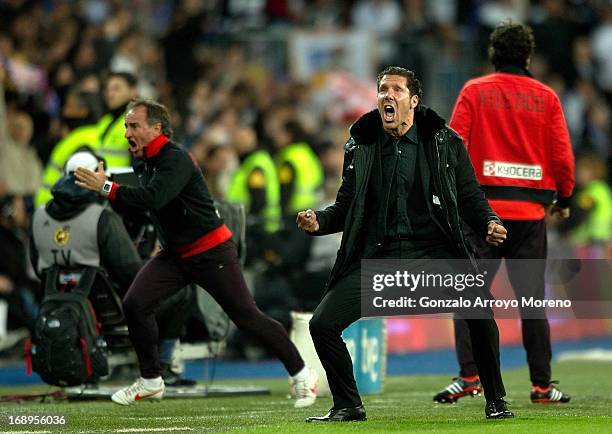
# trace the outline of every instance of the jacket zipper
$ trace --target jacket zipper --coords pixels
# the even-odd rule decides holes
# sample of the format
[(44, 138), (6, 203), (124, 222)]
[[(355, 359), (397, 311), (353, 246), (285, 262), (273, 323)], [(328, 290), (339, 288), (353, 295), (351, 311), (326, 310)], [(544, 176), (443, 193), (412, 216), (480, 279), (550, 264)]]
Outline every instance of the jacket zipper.
[[(442, 174), (441, 161), (439, 148), (438, 141), (441, 140), (440, 136), (440, 132), (437, 132), (434, 137), (434, 141), (436, 150), (437, 158), (438, 174), (440, 178), (440, 184), (443, 189), (449, 187), (443, 184), (445, 183)], [(452, 238), (453, 233), (452, 228), (449, 222), (447, 212), (448, 214), (448, 207), (446, 207), (445, 212), (448, 218), (445, 218), (445, 222), (449, 230), (449, 233)], [(444, 192), (440, 190), (441, 202), (442, 205), (442, 201), (446, 202), (444, 196), (443, 197)]]
[[(438, 140), (441, 140), (441, 132), (436, 132), (434, 141), (436, 148), (436, 152), (438, 156), (438, 165), (440, 176), (440, 182), (446, 184), (446, 178), (442, 178), (441, 164), (440, 155), (438, 145)], [(459, 230), (458, 237), (457, 246), (461, 251), (465, 251), (468, 249), (466, 248), (463, 233), (460, 224), (458, 228)], [(447, 217), (446, 223), (449, 228), (451, 232), (451, 236), (453, 236), (453, 232), (450, 224)], [(452, 192), (449, 185), (445, 185), (444, 187), (452, 196)], [(457, 201), (457, 213), (458, 211), (458, 206), (459, 206)], [(447, 208), (447, 214), (448, 212), (448, 206)]]
[[(436, 153), (438, 157), (438, 172), (440, 176), (440, 183), (443, 190), (446, 189), (448, 194), (452, 196), (452, 192), (450, 186), (447, 181), (445, 176), (443, 176), (442, 165), (442, 161), (440, 158), (440, 150), (438, 146), (438, 141), (442, 140), (441, 134), (438, 130), (434, 137), (434, 142), (436, 145)], [(463, 241), (463, 236), (461, 232), (461, 227), (459, 227), (459, 241), (452, 241), (457, 244), (457, 248), (459, 248), (459, 252), (464, 252), (466, 248)], [(446, 217), (445, 221), (447, 226), (450, 233), (451, 239), (454, 238), (453, 229), (449, 221), (450, 216), (448, 214), (449, 210), (447, 205), (445, 213)], [(444, 196), (444, 192), (441, 190), (440, 195)]]

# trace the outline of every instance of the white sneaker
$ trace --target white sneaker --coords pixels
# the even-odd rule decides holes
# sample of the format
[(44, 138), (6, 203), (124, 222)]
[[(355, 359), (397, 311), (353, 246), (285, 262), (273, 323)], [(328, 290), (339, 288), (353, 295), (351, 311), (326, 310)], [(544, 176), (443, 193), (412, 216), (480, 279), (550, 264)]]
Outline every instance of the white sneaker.
[(317, 387), (318, 376), (316, 371), (312, 368), (308, 368), (308, 377), (304, 380), (293, 380), (293, 386), (295, 393), (296, 400), (294, 404), (294, 408), (304, 408), (310, 406), (315, 402), (317, 395)]
[(163, 380), (161, 382), (161, 386), (154, 388), (150, 388), (146, 387), (142, 377), (140, 377), (131, 385), (118, 391), (111, 396), (112, 401), (121, 405), (131, 405), (139, 401), (147, 399), (160, 401), (163, 397), (165, 390), (165, 386)]

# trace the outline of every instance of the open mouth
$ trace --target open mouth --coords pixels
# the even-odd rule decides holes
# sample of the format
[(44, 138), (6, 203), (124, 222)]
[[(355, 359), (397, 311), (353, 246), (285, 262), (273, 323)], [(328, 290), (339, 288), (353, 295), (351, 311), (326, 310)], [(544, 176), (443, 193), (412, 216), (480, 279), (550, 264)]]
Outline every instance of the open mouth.
[(383, 115), (384, 121), (389, 122), (393, 121), (395, 117), (395, 108), (391, 105), (386, 103), (383, 107)]

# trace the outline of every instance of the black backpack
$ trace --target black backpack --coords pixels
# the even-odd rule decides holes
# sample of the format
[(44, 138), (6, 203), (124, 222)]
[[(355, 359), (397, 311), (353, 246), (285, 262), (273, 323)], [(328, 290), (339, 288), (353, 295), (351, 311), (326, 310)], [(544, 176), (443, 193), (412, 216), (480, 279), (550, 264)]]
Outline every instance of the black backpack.
[[(29, 376), (32, 368), (48, 384), (64, 387), (96, 382), (98, 378), (109, 374), (105, 342), (99, 334), (99, 326), (93, 309), (88, 297), (90, 291), (96, 278), (97, 269), (90, 267), (80, 268), (78, 282), (75, 287), (72, 280), (59, 284), (60, 270), (55, 266), (45, 272), (45, 292), (36, 321), (32, 338), (26, 342), (27, 371)], [(63, 277), (67, 274), (62, 269)]]

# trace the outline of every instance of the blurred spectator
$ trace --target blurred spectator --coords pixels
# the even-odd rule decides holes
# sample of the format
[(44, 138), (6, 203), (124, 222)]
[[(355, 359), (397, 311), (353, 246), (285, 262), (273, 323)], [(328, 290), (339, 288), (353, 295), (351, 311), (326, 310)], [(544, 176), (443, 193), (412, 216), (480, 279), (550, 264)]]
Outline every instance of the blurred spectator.
[(596, 244), (603, 245), (612, 241), (612, 192), (607, 182), (607, 169), (605, 164), (597, 154), (586, 154), (577, 159), (576, 170), (577, 189), (573, 199), (572, 212), (569, 220), (561, 225), (560, 230), (569, 235), (569, 239), (574, 245), (581, 246)]
[(5, 323), (0, 325), (0, 329), (9, 330), (25, 327), (32, 331), (37, 309), (36, 283), (29, 277), (28, 268), (27, 239), (27, 231), (29, 220), (23, 199), (19, 196), (9, 195), (0, 196), (0, 258), (0, 301), (4, 300), (8, 306), (8, 316)]
[(24, 196), (33, 196), (41, 184), (42, 172), (42, 167), (35, 150), (31, 145), (33, 130), (33, 121), (29, 114), (20, 110), (7, 110), (4, 89), (4, 69), (0, 65), (0, 190), (4, 189), (8, 193)]
[(611, 135), (612, 131), (611, 126), (611, 117), (610, 108), (603, 99), (598, 99), (587, 109), (585, 126), (581, 146), (581, 150), (587, 150), (597, 153), (599, 157), (605, 160), (611, 155)]
[[(597, 91), (592, 82), (580, 79), (575, 82), (573, 88), (567, 90), (559, 95), (562, 101), (564, 112), (570, 132), (573, 147), (575, 151), (580, 152), (582, 147), (582, 140), (586, 123), (587, 112), (588, 108), (592, 105), (597, 97)], [(567, 88), (561, 78), (561, 82), (558, 86), (553, 86), (557, 92)]]
[(575, 39), (572, 49), (573, 49), (573, 66), (575, 78), (595, 83), (598, 75), (598, 65), (593, 55), (593, 52), (590, 40), (585, 36), (580, 36)]
[(543, 12), (542, 16), (532, 23), (536, 44), (536, 52), (544, 57), (549, 65), (551, 72), (558, 73), (570, 84), (572, 80), (572, 51), (567, 47), (572, 47), (576, 32), (576, 27), (569, 17), (567, 7), (564, 0), (543, 0), (542, 3)]
[(415, 34), (423, 32), (427, 28), (428, 22), (428, 18), (426, 14), (425, 4), (425, 0), (403, 0), (402, 3), (403, 10), (400, 16), (402, 17), (402, 22), (401, 29)]
[(297, 19), (296, 13), (298, 12), (295, 5), (302, 6), (301, 2), (295, 1), (290, 2), (289, 0), (266, 0), (264, 10), (266, 16), (269, 24), (276, 25), (288, 25)]
[[(384, 37), (395, 34), (399, 30), (402, 23), (402, 16), (400, 6), (396, 0), (359, 0), (354, 5), (352, 11), (352, 22), (353, 28), (362, 31), (370, 32)], [(384, 62), (390, 61), (393, 54), (395, 44), (392, 39), (382, 38), (378, 43), (377, 48), (379, 59)]]
[(341, 28), (346, 22), (345, 12), (346, 2), (344, 1), (330, 0), (313, 0), (312, 4), (305, 8), (305, 24), (319, 30), (329, 30)]
[(457, 14), (460, 1), (458, 0), (428, 0), (426, 3), (426, 8), (428, 18), (434, 26), (452, 26), (457, 19)]
[(198, 160), (202, 169), (211, 193), (214, 198), (224, 198), (229, 186), (230, 180), (230, 176), (236, 169), (237, 163), (237, 159), (233, 151), (230, 147), (217, 145), (211, 147), (207, 150), (204, 158)]
[(356, 29), (385, 34), (394, 33), (399, 29), (402, 19), (400, 6), (396, 0), (358, 0), (354, 5), (352, 11), (352, 24)]
[(167, 79), (177, 87), (176, 95), (182, 98), (186, 96), (185, 84), (196, 82), (198, 78), (198, 70), (194, 54), (194, 50), (200, 34), (204, 30), (203, 23), (205, 16), (203, 9), (203, 2), (184, 0), (179, 3), (168, 30), (162, 41)]
[(598, 74), (598, 78), (597, 82), (600, 87), (605, 90), (608, 96), (608, 102), (612, 101), (612, 11), (612, 4), (608, 3), (604, 8), (602, 12), (602, 21), (595, 29), (592, 34), (592, 49), (595, 57), (601, 66)]
[[(258, 147), (257, 138), (253, 129), (245, 127), (236, 128), (232, 135), (232, 144), (237, 155), (240, 160), (240, 165), (232, 177), (227, 195), (227, 199), (235, 203), (243, 203), (247, 209), (247, 229), (258, 232), (262, 230), (267, 233), (273, 233), (279, 230), (281, 214), (280, 205), (280, 189), (273, 160), (267, 150)], [(254, 246), (252, 242), (248, 247)]]
[[(274, 158), (280, 185), (280, 199), (282, 215), (293, 223), (296, 214), (301, 210), (315, 207), (320, 202), (324, 177), (323, 169), (320, 161), (308, 143), (308, 139), (301, 125), (295, 121), (288, 121), (281, 126), (275, 138), (274, 143), (276, 150)], [(292, 223), (289, 227), (296, 227)]]
[(101, 102), (97, 95), (72, 88), (68, 93), (62, 111), (61, 125), (62, 139), (54, 146), (43, 174), (43, 184), (36, 194), (35, 204), (40, 207), (52, 199), (51, 187), (61, 178), (65, 164), (72, 155), (79, 150), (86, 149), (94, 150), (97, 146), (99, 135), (99, 128), (95, 123), (100, 116), (102, 111)]
[(137, 81), (135, 76), (127, 72), (112, 72), (108, 77), (105, 86), (104, 98), (108, 111), (97, 123), (99, 135), (99, 141), (94, 148), (106, 162), (107, 167), (131, 167), (131, 158), (128, 148), (128, 144), (125, 138), (124, 116), (127, 105), (131, 100), (137, 96)]
[(189, 112), (186, 118), (185, 125), (185, 132), (187, 140), (191, 143), (195, 137), (199, 136), (204, 130), (206, 126), (206, 122), (212, 110), (210, 98), (212, 93), (211, 85), (206, 79), (199, 79), (194, 85), (192, 89), (191, 94), (188, 99), (187, 106)]

